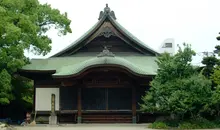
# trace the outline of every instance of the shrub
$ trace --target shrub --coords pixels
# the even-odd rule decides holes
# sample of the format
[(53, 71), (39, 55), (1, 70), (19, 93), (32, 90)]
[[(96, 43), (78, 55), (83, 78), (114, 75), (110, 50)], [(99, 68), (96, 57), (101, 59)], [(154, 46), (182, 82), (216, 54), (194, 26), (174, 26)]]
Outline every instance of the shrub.
[(150, 123), (149, 128), (158, 129), (165, 129), (169, 128), (166, 123), (162, 122), (155, 122), (151, 124)]
[(189, 123), (191, 122), (182, 122), (184, 123), (180, 123), (179, 126), (180, 129), (198, 129), (196, 128), (200, 127), (195, 124)]
[(170, 128), (177, 129), (208, 129), (215, 128), (219, 127), (218, 122), (219, 124), (219, 120), (215, 122), (216, 121), (210, 121), (202, 117), (198, 116), (192, 119), (183, 121), (173, 120), (157, 121), (153, 123), (150, 126), (149, 124), (149, 128), (158, 129), (166, 129)]
[(220, 128), (220, 121), (219, 117), (215, 119), (214, 122), (217, 128)]
[(212, 82), (203, 75), (198, 73), (191, 63), (194, 52), (189, 45), (184, 45), (184, 49), (179, 49), (178, 53), (173, 56), (165, 53), (161, 55), (157, 58), (157, 62), (158, 66), (157, 74), (150, 84), (151, 87), (142, 98), (143, 103), (140, 105), (142, 110), (146, 112), (157, 113), (165, 113), (171, 115), (175, 118), (183, 117), (188, 114), (190, 114), (193, 116), (197, 115), (201, 113), (205, 105), (210, 102), (210, 98), (212, 94), (211, 86)]
[(212, 128), (216, 128), (217, 126), (215, 123), (208, 120), (204, 118), (200, 117), (194, 119), (192, 119), (188, 121), (180, 123), (179, 128), (182, 129), (205, 129)]
[(200, 128), (215, 128), (216, 127), (215, 123), (208, 120), (204, 118), (200, 117), (199, 117), (195, 119), (191, 119), (191, 123), (194, 124), (196, 124), (200, 126)]
[(179, 120), (167, 120), (163, 122), (166, 123), (167, 126), (170, 127), (178, 127), (180, 122)]

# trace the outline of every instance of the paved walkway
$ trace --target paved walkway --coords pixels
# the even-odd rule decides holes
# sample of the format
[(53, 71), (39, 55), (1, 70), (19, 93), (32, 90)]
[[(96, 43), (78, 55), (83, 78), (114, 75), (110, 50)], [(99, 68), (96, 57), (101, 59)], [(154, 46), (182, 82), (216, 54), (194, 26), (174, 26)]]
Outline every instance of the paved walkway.
[(44, 125), (30, 126), (21, 127), (19, 126), (14, 128), (17, 130), (151, 130), (147, 128), (147, 124), (73, 124), (71, 125), (69, 124), (67, 125), (54, 126)]
[[(151, 129), (147, 128), (147, 124), (67, 124), (69, 125), (52, 126), (46, 125), (28, 126), (23, 127), (19, 126), (14, 127), (14, 129), (12, 130), (154, 130), (156, 129)], [(202, 129), (205, 130), (220, 130), (220, 129)], [(1, 127), (0, 129), (1, 130)]]

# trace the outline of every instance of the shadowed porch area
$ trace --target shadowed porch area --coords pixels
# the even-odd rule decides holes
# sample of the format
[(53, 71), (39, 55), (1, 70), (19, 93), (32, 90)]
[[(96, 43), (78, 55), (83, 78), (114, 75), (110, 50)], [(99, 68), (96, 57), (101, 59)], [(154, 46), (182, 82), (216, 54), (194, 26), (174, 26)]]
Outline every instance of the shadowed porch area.
[[(139, 115), (137, 115), (137, 112), (140, 108), (138, 104), (142, 102), (140, 97), (145, 94), (145, 92), (148, 88), (148, 86), (142, 86), (138, 83), (138, 79), (136, 76), (120, 67), (94, 67), (96, 68), (91, 68), (85, 71), (76, 77), (69, 77), (60, 89), (60, 116), (59, 121), (64, 123), (67, 122), (97, 123), (111, 123), (115, 122), (122, 123), (130, 123), (139, 121)], [(75, 85), (70, 82), (75, 80), (79, 81)], [(149, 79), (145, 77), (145, 81), (148, 82)]]

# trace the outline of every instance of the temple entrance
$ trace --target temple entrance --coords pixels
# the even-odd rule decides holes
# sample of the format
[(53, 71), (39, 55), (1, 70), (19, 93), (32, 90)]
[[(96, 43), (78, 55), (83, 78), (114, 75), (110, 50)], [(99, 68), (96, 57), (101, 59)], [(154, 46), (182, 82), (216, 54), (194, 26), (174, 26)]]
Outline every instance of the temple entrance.
[[(82, 122), (84, 123), (88, 123), (92, 122), (93, 123), (97, 122), (101, 123), (120, 122), (126, 123), (127, 122), (131, 123), (132, 121), (132, 89), (130, 88), (82, 88), (81, 91), (81, 110)], [(77, 96), (78, 98), (77, 92), (77, 88), (71, 87), (62, 87), (64, 88), (60, 88), (60, 101), (61, 111), (75, 113), (74, 116), (75, 114), (74, 120), (76, 120), (78, 116), (77, 111), (78, 113)]]
[(132, 109), (131, 103), (132, 99), (132, 89), (130, 88), (83, 88), (82, 91), (82, 101), (81, 99), (82, 105), (82, 110), (94, 110), (92, 111), (99, 110), (112, 111), (116, 110), (127, 111), (131, 111)]
[[(78, 83), (73, 85), (64, 87), (60, 87), (60, 111), (62, 116), (69, 115), (68, 119), (63, 119), (64, 123), (68, 120), (70, 121), (68, 122), (83, 123), (136, 123), (139, 119), (137, 112), (139, 109), (139, 103), (141, 103), (141, 98), (145, 93), (146, 88), (136, 84), (136, 80), (134, 75), (130, 75), (128, 72), (122, 71), (122, 69), (114, 67), (104, 67), (100, 68), (92, 68), (86, 71), (77, 78)], [(69, 81), (73, 80), (70, 77), (68, 80)]]
[(128, 122), (132, 123), (132, 93), (131, 88), (86, 88), (82, 89), (82, 97), (81, 101), (82, 107), (82, 122), (85, 123), (104, 123), (121, 122), (125, 123)]

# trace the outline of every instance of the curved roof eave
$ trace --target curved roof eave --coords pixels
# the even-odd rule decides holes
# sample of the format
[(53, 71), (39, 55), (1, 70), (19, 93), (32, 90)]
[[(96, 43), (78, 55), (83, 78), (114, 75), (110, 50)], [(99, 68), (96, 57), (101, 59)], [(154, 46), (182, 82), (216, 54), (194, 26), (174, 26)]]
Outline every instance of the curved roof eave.
[(76, 77), (83, 73), (84, 72), (85, 72), (90, 69), (100, 67), (116, 67), (124, 70), (132, 74), (133, 75), (141, 77), (149, 77), (156, 76), (156, 74), (140, 74), (130, 70), (130, 69), (125, 67), (121, 65), (113, 64), (107, 64), (109, 65), (103, 64), (98, 64), (96, 65), (90, 66), (81, 70), (80, 72), (74, 74), (60, 75), (52, 75), (54, 79), (55, 78), (65, 78)]
[(130, 72), (136, 75), (148, 76), (151, 75), (156, 75), (156, 72), (153, 72), (153, 70), (151, 67), (147, 69), (145, 67), (145, 70), (141, 68), (140, 68), (134, 64), (122, 58), (116, 57), (103, 57), (99, 58), (93, 58), (88, 60), (81, 63), (79, 63), (75, 65), (71, 65), (62, 67), (60, 70), (57, 70), (57, 73), (53, 74), (53, 77), (68, 76), (78, 75), (87, 70), (87, 69), (96, 66), (94, 67), (101, 66), (118, 66), (122, 68), (124, 68)]

